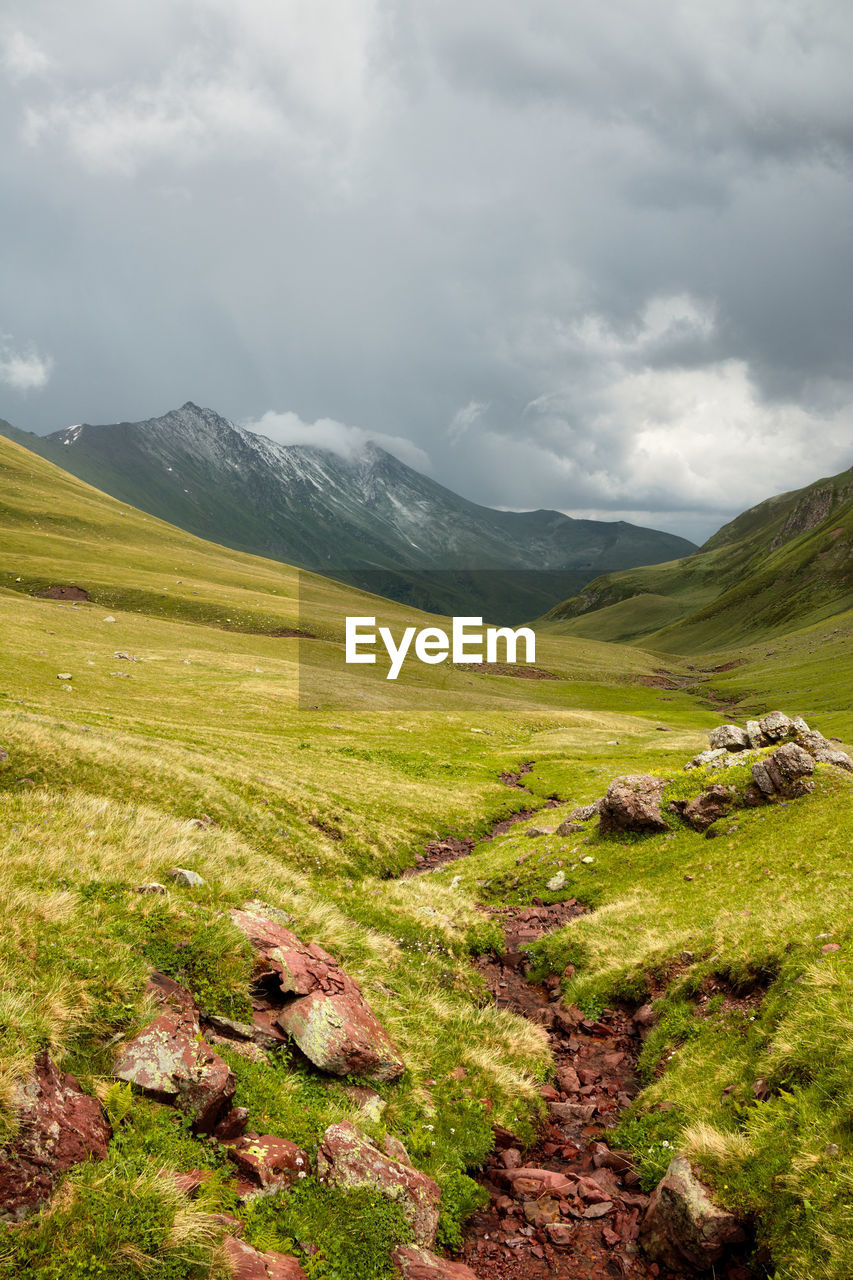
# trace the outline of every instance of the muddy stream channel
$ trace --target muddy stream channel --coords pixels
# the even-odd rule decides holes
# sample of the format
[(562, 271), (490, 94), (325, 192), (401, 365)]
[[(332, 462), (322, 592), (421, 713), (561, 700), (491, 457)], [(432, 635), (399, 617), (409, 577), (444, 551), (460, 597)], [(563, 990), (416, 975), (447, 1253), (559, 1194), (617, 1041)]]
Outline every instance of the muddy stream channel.
[[(606, 1009), (595, 1022), (562, 1002), (558, 974), (537, 985), (527, 979), (527, 949), (536, 940), (588, 910), (574, 899), (545, 906), (535, 900), (530, 907), (482, 907), (504, 927), (504, 956), (482, 955), (474, 963), (498, 1005), (537, 1023), (546, 1030), (555, 1067), (554, 1083), (541, 1089), (549, 1113), (535, 1146), (526, 1148), (511, 1132), (495, 1126), (495, 1147), (478, 1179), (489, 1194), (489, 1205), (469, 1218), (461, 1259), (483, 1280), (601, 1280), (619, 1277), (696, 1280), (693, 1270), (673, 1271), (647, 1259), (639, 1243), (640, 1226), (650, 1197), (643, 1193), (629, 1153), (609, 1146), (606, 1137), (640, 1089), (634, 1066), (641, 1046), (640, 1029), (630, 1009)], [(409, 875), (425, 874), (469, 854), (477, 842), (470, 838), (450, 838), (429, 843)], [(757, 1280), (757, 1274), (738, 1258), (705, 1273), (715, 1280)], [(543, 810), (537, 805), (496, 823), (482, 840), (496, 838)], [(518, 774), (501, 775), (507, 785), (523, 789), (520, 779), (533, 765), (529, 761)], [(562, 803), (552, 799), (544, 808)]]

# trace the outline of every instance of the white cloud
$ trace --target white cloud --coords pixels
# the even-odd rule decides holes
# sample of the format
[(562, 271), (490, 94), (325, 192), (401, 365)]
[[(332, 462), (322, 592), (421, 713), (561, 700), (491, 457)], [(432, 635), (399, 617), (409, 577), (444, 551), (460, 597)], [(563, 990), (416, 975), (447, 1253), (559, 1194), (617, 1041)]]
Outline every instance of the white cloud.
[(447, 435), (451, 442), (455, 442), (468, 431), (477, 420), (486, 412), (489, 407), (488, 403), (472, 399), (467, 404), (456, 411), (447, 429)]
[(44, 75), (53, 66), (53, 61), (36, 42), (22, 31), (16, 30), (9, 33), (3, 41), (2, 65), (13, 81), (20, 81)]
[(43, 388), (49, 380), (53, 365), (53, 358), (39, 355), (32, 347), (24, 351), (16, 350), (11, 335), (0, 335), (0, 382), (17, 391), (37, 390)]
[(329, 450), (349, 459), (357, 458), (369, 443), (375, 443), (417, 470), (429, 472), (432, 468), (428, 454), (409, 440), (401, 437), (368, 431), (327, 418), (319, 419), (313, 423), (304, 422), (296, 413), (268, 411), (259, 419), (240, 424), (246, 429), (268, 437), (284, 445), (308, 445)]

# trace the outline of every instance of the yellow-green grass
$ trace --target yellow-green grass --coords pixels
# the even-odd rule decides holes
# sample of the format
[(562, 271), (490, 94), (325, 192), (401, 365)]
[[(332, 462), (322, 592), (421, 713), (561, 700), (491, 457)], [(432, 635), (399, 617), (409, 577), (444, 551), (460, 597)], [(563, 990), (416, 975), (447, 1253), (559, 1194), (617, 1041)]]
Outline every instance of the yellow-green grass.
[[(111, 500), (2, 440), (0, 627), (0, 742), (11, 758), (0, 770), (2, 1016), (0, 1020), (0, 1085), (6, 1135), (16, 1122), (7, 1104), (41, 1044), (106, 1100), (118, 1130), (106, 1165), (67, 1178), (58, 1210), (0, 1244), (0, 1275), (151, 1277), (215, 1276), (217, 1232), (150, 1180), (155, 1167), (214, 1167), (218, 1177), (202, 1210), (231, 1203), (221, 1159), (152, 1104), (117, 1093), (108, 1076), (116, 1047), (151, 1015), (142, 988), (152, 965), (175, 973), (205, 1006), (237, 1017), (244, 1010), (251, 959), (226, 910), (254, 894), (290, 912), (297, 932), (328, 947), (356, 977), (402, 1049), (409, 1070), (400, 1086), (382, 1087), (389, 1103), (381, 1125), (402, 1136), (418, 1164), (440, 1178), (448, 1207), (441, 1239), (452, 1244), (472, 1190), (462, 1177), (485, 1155), (492, 1120), (531, 1134), (549, 1061), (542, 1030), (494, 1008), (470, 967), (469, 955), (501, 941), (476, 903), (578, 895), (598, 908), (539, 952), (539, 966), (578, 965), (568, 996), (594, 1008), (617, 995), (640, 999), (647, 979), (684, 950), (694, 950), (696, 973), (762, 974), (777, 957), (802, 983), (776, 978), (765, 1019), (775, 1047), (795, 1043), (804, 1062), (828, 1047), (843, 1054), (842, 988), (821, 988), (819, 1021), (802, 1016), (810, 971), (831, 972), (816, 956), (815, 933), (831, 930), (843, 947), (851, 825), (848, 781), (822, 769), (815, 796), (784, 809), (739, 815), (737, 832), (711, 843), (692, 833), (637, 843), (525, 838), (523, 827), (437, 874), (397, 880), (425, 839), (449, 833), (481, 833), (499, 816), (557, 794), (565, 805), (538, 820), (556, 824), (573, 804), (595, 799), (616, 773), (650, 771), (676, 777), (720, 717), (705, 704), (720, 691), (759, 711), (776, 705), (811, 716), (822, 730), (853, 737), (846, 684), (834, 696), (822, 672), (847, 680), (844, 654), (804, 636), (773, 656), (756, 646), (728, 673), (691, 672), (687, 662), (623, 646), (541, 632), (536, 663), (561, 679), (532, 681), (446, 666), (413, 669), (395, 685), (377, 669), (343, 667), (343, 617), (373, 613), (396, 626), (428, 619), (330, 582), (207, 544)], [(742, 1049), (743, 1027), (716, 1024), (706, 1072), (692, 1039), (641, 1099), (630, 1140), (653, 1172), (675, 1140), (693, 1143), (720, 1188), (760, 1208), (784, 1276), (846, 1274), (815, 1225), (802, 1227), (805, 1147), (793, 1125), (790, 1140), (774, 1139), (794, 1188), (775, 1221), (758, 1118), (779, 1103), (720, 1108), (718, 1062), (730, 1062), (738, 1099), (745, 1099), (755, 1061)], [(311, 1148), (326, 1123), (353, 1110), (340, 1090), (296, 1069), (235, 1064), (241, 1097), (265, 1131), (290, 1132)], [(313, 1264), (312, 1277), (388, 1275), (388, 1239), (377, 1233), (355, 1263), (333, 1232), (350, 1211), (382, 1224), (375, 1207), (331, 1201), (313, 1184), (280, 1219), (248, 1214), (251, 1238), (286, 1249), (291, 1239), (330, 1241), (331, 1260)], [(200, 891), (172, 889), (164, 902), (133, 891), (176, 865), (191, 866), (206, 878)], [(849, 1147), (835, 1138), (843, 1153), (823, 1217), (837, 1224), (842, 1262), (853, 1234), (837, 1216)], [(32, 588), (72, 581), (87, 588), (95, 602), (75, 605), (30, 597)], [(501, 785), (499, 773), (535, 759), (527, 793)], [(730, 1151), (756, 1150), (747, 1186), (732, 1181)], [(669, 690), (640, 684), (663, 665), (693, 687)], [(661, 1025), (683, 1027), (684, 988), (673, 988)], [(787, 1086), (805, 1117), (813, 1095), (793, 1072)], [(562, 865), (569, 883), (549, 896), (544, 883)], [(320, 638), (300, 641), (270, 633), (299, 626)], [(662, 1089), (678, 1108), (664, 1113), (649, 1110)], [(186, 824), (203, 813), (217, 824), (204, 830)]]

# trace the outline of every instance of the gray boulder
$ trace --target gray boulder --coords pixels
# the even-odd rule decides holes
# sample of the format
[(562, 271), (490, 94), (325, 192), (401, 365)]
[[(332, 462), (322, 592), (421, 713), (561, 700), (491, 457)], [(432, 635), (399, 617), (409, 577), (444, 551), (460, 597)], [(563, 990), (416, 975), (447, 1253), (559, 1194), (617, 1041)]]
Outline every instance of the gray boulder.
[(712, 749), (722, 748), (728, 751), (740, 751), (748, 749), (750, 745), (749, 735), (745, 729), (733, 724), (725, 724), (716, 728), (709, 733), (709, 742)]
[(760, 729), (769, 741), (777, 741), (795, 732), (791, 718), (781, 711), (773, 711), (764, 716), (759, 722)]
[(812, 791), (814, 786), (811, 776), (814, 772), (815, 762), (812, 756), (795, 742), (783, 744), (770, 756), (755, 763), (752, 767), (753, 782), (765, 798), (778, 798), (791, 799), (798, 798)]

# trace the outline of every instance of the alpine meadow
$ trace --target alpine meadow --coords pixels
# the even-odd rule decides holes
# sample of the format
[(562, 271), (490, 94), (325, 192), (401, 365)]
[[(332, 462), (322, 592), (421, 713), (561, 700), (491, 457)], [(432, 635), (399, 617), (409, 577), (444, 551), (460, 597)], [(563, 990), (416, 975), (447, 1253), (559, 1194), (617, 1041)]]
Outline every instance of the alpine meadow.
[[(100, 1105), (109, 1135), (98, 1157), (70, 1161), (39, 1206), (3, 1231), (0, 1275), (193, 1277), (237, 1275), (227, 1244), (312, 1277), (386, 1277), (463, 1249), (473, 1275), (486, 1257), (475, 1223), (489, 1212), (534, 1230), (500, 1249), (584, 1258), (591, 1275), (602, 1251), (646, 1267), (636, 1241), (649, 1196), (677, 1154), (686, 1154), (724, 1219), (742, 1224), (737, 1264), (788, 1277), (846, 1277), (852, 1268), (851, 1159), (850, 767), (842, 747), (852, 739), (849, 598), (758, 626), (737, 647), (666, 653), (591, 636), (596, 615), (566, 606), (538, 628), (537, 679), (519, 679), (520, 667), (417, 666), (416, 690), (387, 681), (382, 666), (340, 667), (345, 615), (448, 624), (316, 577), (298, 600), (300, 574), (284, 565), (224, 550), (106, 496), (14, 443), (2, 441), (2, 713), (3, 949), (2, 1074), (4, 1190), (29, 1158), (39, 1118), (25, 1107), (34, 1062), (49, 1060)], [(325, 950), (357, 984), (405, 1066), (394, 1081), (325, 1072), (286, 1038), (251, 1040), (259, 970), (255, 945), (234, 921), (246, 904)], [(116, 1080), (116, 1061), (158, 1014), (153, 971), (187, 991), (211, 1048), (235, 1077), (231, 1115), (244, 1108), (250, 1133), (298, 1145), (309, 1173), (295, 1182), (239, 1158), (240, 1137), (216, 1138), (184, 1095)], [(744, 724), (779, 708), (831, 740), (836, 763), (813, 762), (810, 788), (754, 797), (753, 766), (787, 748), (768, 737), (684, 771), (722, 722)], [(423, 1237), (398, 1187), (373, 1176), (335, 1177), (328, 1135), (353, 1124), (381, 1166), (424, 1174), (440, 1191), (437, 1225)], [(550, 1166), (572, 1147), (587, 1162), (548, 1232), (542, 1198), (503, 1180), (490, 1162), (498, 1148), (536, 1151), (513, 1167)], [(841, 497), (812, 529), (788, 531), (783, 562), (849, 552), (849, 497)], [(580, 1067), (597, 1037), (622, 1035), (631, 1071), (613, 1098), (608, 1067)], [(620, 810), (612, 780), (662, 780), (657, 804), (638, 793)], [(712, 825), (689, 821), (688, 805), (723, 790), (723, 806)], [(610, 1246), (598, 1237), (611, 1218), (586, 1214), (603, 1202), (622, 1215)], [(546, 996), (530, 1010), (501, 996), (515, 983)], [(607, 1198), (586, 1200), (581, 1180), (605, 1171)], [(309, 670), (316, 704), (300, 710), (297, 685)], [(506, 939), (532, 920), (518, 959)], [(682, 1274), (669, 1246), (656, 1274)], [(680, 583), (686, 561), (654, 571)], [(578, 1070), (554, 1069), (568, 1045)], [(584, 616), (582, 637), (558, 618)], [(602, 608), (604, 635), (618, 605)], [(747, 524), (760, 537), (761, 508)]]

